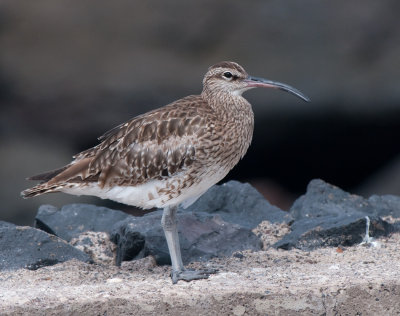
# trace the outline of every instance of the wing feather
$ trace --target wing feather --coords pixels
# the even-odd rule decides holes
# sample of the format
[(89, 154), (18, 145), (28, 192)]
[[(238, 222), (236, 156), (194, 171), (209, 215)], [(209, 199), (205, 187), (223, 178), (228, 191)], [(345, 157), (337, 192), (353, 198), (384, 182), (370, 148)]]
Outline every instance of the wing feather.
[[(68, 182), (75, 181), (76, 176), (82, 177), (82, 181), (98, 181), (100, 186), (113, 185), (135, 185), (143, 183), (151, 179), (161, 179), (175, 174), (191, 166), (196, 159), (196, 151), (198, 137), (205, 135), (205, 129), (212, 129), (212, 126), (206, 126), (207, 116), (212, 115), (212, 111), (204, 104), (198, 104), (205, 101), (199, 96), (189, 96), (165, 107), (158, 109), (137, 117), (110, 130), (100, 137), (102, 143), (75, 156), (77, 161), (88, 159), (85, 172), (80, 168), (80, 172), (74, 176), (69, 173), (69, 179), (63, 179)], [(63, 180), (59, 176), (58, 181)]]

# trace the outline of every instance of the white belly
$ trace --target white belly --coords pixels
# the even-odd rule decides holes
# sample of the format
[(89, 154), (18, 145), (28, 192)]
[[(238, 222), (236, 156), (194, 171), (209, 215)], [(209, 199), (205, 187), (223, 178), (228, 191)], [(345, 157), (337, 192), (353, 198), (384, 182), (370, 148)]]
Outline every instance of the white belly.
[(143, 184), (135, 186), (117, 186), (101, 188), (97, 183), (81, 184), (75, 184), (70, 187), (66, 187), (61, 190), (62, 192), (75, 195), (90, 195), (99, 197), (103, 199), (108, 199), (125, 204), (143, 208), (144, 209), (155, 208), (163, 208), (168, 206), (181, 204), (185, 209), (193, 203), (213, 185), (225, 177), (229, 170), (218, 168), (214, 168), (202, 176), (202, 180), (192, 185), (181, 190), (180, 194), (173, 195), (164, 193), (163, 189), (172, 184), (177, 188), (183, 180), (185, 176), (177, 176), (171, 179), (159, 180), (151, 180)]

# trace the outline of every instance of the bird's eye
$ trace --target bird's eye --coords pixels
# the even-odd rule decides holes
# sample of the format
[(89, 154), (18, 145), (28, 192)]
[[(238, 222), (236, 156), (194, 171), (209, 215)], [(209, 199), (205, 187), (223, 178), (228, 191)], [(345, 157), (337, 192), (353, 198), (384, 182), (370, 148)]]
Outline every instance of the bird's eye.
[(226, 78), (232, 78), (233, 76), (231, 72), (226, 72), (222, 75)]

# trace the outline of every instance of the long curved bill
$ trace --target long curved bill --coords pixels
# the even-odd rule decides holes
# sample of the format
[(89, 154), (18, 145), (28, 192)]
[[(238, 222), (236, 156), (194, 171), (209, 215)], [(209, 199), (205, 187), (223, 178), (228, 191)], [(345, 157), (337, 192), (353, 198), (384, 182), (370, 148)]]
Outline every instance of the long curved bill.
[(248, 87), (259, 87), (270, 88), (279, 89), (290, 93), (298, 97), (307, 102), (310, 102), (310, 99), (308, 97), (298, 90), (286, 84), (269, 80), (262, 78), (250, 76), (249, 76), (244, 80), (248, 85)]

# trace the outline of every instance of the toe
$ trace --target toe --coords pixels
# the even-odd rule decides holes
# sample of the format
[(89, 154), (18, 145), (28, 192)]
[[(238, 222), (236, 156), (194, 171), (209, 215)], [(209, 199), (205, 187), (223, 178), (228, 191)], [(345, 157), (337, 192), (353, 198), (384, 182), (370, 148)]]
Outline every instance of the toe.
[(200, 270), (185, 270), (187, 269), (180, 271), (172, 271), (172, 276), (171, 274), (173, 284), (177, 284), (178, 280), (182, 280), (188, 282), (193, 280), (206, 279), (208, 278), (210, 274), (214, 274), (218, 271), (214, 269)]

